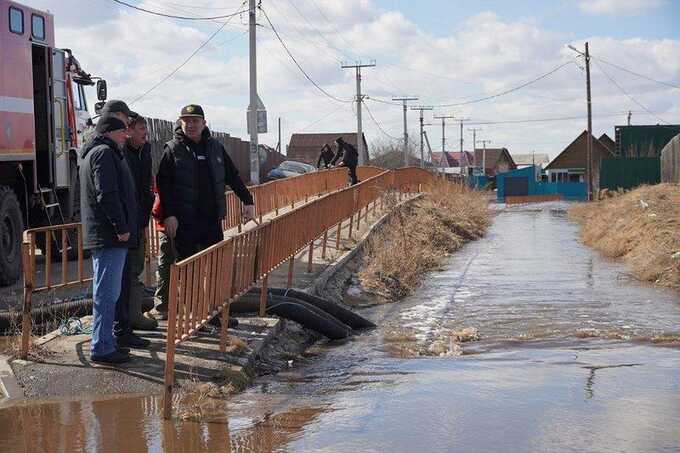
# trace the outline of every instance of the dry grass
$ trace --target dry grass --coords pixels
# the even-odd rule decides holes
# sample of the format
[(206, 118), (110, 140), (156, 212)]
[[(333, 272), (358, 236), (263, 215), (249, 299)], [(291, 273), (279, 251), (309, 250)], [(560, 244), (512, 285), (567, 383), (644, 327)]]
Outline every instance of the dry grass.
[(644, 186), (626, 193), (614, 193), (612, 197), (595, 203), (578, 205), (570, 209), (570, 216), (580, 222), (582, 226), (581, 237), (584, 243), (598, 250), (608, 257), (621, 258), (629, 265), (635, 278), (662, 286), (680, 289), (680, 184), (660, 184), (653, 186)]
[(490, 214), (486, 195), (446, 181), (439, 181), (430, 193), (420, 200), (396, 210), (388, 223), (369, 243), (365, 254), (362, 270), (359, 275), (363, 287), (389, 300), (395, 300), (411, 293), (417, 288), (426, 272), (437, 269), (442, 265), (446, 257), (467, 242), (481, 237), (490, 223)]

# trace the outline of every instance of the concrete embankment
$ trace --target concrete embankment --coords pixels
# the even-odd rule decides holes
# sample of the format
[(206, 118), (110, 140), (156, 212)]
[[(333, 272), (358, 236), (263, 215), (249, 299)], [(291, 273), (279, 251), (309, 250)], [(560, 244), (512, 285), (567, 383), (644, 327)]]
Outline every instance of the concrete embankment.
[(634, 277), (657, 285), (680, 290), (680, 184), (661, 184), (653, 186), (645, 186), (626, 193), (611, 192), (604, 199), (595, 203), (574, 205), (569, 212), (570, 216), (582, 225), (581, 237), (584, 243), (598, 250), (607, 257), (620, 258), (629, 266)]

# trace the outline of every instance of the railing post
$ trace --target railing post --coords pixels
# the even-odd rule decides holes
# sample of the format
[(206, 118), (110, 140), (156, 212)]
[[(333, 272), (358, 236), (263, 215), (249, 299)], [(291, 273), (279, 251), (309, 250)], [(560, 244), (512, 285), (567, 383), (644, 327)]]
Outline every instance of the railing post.
[(349, 227), (348, 238), (351, 239), (353, 230), (354, 218), (352, 214), (350, 217)]
[(341, 240), (341, 236), (342, 220), (337, 224), (336, 241), (336, 250), (339, 250), (340, 248)]
[(294, 271), (294, 267), (295, 255), (293, 255), (289, 260), (288, 272), (287, 283), (287, 288), (291, 288), (292, 287)]
[(263, 318), (266, 314), (267, 303), (268, 293), (268, 274), (265, 274), (262, 281), (262, 285), (260, 297), (259, 316)]
[(307, 272), (311, 273), (313, 269), (313, 256), (314, 244), (314, 240), (312, 240), (309, 245), (308, 261)]
[(322, 259), (325, 260), (326, 258), (327, 241), (328, 237), (328, 230), (324, 230), (324, 233), (322, 241)]
[(172, 264), (170, 270), (169, 309), (167, 329), (166, 348), (166, 362), (164, 380), (165, 391), (164, 392), (164, 419), (171, 419), (172, 415), (172, 397), (174, 382), (174, 365), (176, 325), (178, 308), (178, 290), (177, 286), (178, 280), (178, 268), (176, 264)]
[(22, 312), (22, 332), (21, 351), (20, 355), (21, 359), (26, 360), (28, 355), (30, 337), (31, 335), (31, 312), (33, 285), (33, 272), (32, 259), (30, 258), (31, 244), (34, 240), (33, 235), (29, 235), (30, 242), (22, 242), (21, 248), (22, 252), (24, 279), (24, 296)]

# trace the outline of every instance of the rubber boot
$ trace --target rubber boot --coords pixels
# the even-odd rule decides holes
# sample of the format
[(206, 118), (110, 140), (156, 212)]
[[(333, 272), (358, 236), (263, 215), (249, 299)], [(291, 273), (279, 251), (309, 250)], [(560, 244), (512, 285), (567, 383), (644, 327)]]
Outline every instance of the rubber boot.
[(129, 306), (130, 310), (130, 323), (133, 330), (154, 330), (158, 327), (158, 323), (155, 319), (143, 316), (142, 307), (144, 292), (144, 285), (138, 280), (132, 282), (130, 293), (130, 302)]

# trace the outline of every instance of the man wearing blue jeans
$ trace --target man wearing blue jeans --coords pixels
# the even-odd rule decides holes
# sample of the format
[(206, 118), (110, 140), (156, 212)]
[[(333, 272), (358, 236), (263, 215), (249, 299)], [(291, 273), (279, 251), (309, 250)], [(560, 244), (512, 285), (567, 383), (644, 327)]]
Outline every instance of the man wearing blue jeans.
[(121, 291), (121, 285), (128, 248), (135, 247), (138, 241), (137, 212), (134, 182), (122, 151), (127, 135), (127, 124), (113, 115), (103, 115), (96, 126), (96, 136), (84, 146), (81, 152), (80, 175), (81, 199), (81, 215), (83, 227), (83, 248), (92, 250), (93, 268), (93, 313), (91, 361), (101, 363), (117, 364), (129, 361), (128, 349), (118, 348), (113, 333), (113, 324), (117, 301)]

